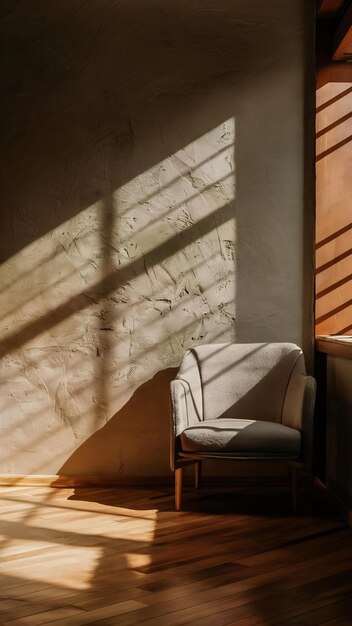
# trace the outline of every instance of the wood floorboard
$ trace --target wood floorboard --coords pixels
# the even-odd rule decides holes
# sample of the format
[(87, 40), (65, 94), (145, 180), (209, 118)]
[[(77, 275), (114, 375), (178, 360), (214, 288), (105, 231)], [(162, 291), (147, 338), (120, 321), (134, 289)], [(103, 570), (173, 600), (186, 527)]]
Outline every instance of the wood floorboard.
[(0, 624), (4, 626), (82, 626), (89, 623), (98, 626), (178, 626), (182, 624), (197, 626), (316, 626), (352, 626), (352, 530), (330, 510), (322, 492), (312, 492), (309, 486), (303, 486), (299, 515), (290, 514), (288, 489), (283, 485), (267, 487), (242, 485), (235, 489), (186, 490), (183, 512), (173, 511), (173, 495), (171, 490), (105, 487), (95, 488), (0, 487), (1, 525), (0, 558)]

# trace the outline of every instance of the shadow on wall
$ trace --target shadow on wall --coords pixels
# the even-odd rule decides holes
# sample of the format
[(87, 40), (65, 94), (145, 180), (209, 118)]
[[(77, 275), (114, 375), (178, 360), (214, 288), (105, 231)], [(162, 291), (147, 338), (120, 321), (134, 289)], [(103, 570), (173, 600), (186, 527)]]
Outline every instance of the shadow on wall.
[[(9, 50), (2, 65), (3, 149), (7, 160), (0, 173), (4, 207), (1, 216), (1, 364), (0, 400), (6, 444), (0, 470), (4, 473), (92, 473), (118, 470), (132, 475), (155, 466), (156, 456), (168, 440), (168, 418), (165, 414), (170, 367), (177, 367), (186, 348), (202, 342), (291, 340), (300, 343), (307, 323), (297, 293), (302, 293), (302, 218), (296, 202), (303, 186), (300, 161), (303, 118), (302, 85), (306, 7), (290, 1), (275, 0), (263, 11), (262, 1), (182, 1), (166, 8), (163, 2), (68, 2), (52, 5), (30, 0), (25, 7), (4, 5), (1, 10), (1, 32)], [(167, 451), (163, 450), (157, 472), (167, 472)], [(150, 446), (141, 446), (147, 422)], [(109, 436), (118, 436), (119, 451), (110, 440)], [(236, 199), (235, 194), (235, 140), (236, 144)]]
[(153, 0), (146, 5), (138, 0), (117, 3), (112, 0), (45, 5), (41, 0), (30, 0), (26, 5), (3, 10), (1, 30), (7, 54), (2, 65), (3, 111), (2, 144), (7, 153), (7, 163), (2, 169), (1, 184), (7, 208), (2, 214), (1, 232), (6, 233), (1, 249), (2, 261), (102, 198), (109, 196), (124, 184), (234, 115), (234, 100), (226, 96), (226, 91), (233, 82), (246, 83), (248, 72), (256, 70), (260, 64), (245, 44), (249, 32), (257, 32), (256, 20), (248, 21), (242, 35), (238, 27), (236, 46), (242, 44), (241, 59), (234, 52), (234, 23), (245, 11), (240, 6), (234, 14), (230, 0), (223, 0), (218, 8), (211, 2), (180, 2), (166, 9), (160, 0)]
[[(169, 392), (170, 382), (175, 376), (177, 370), (171, 368), (157, 373), (152, 379), (141, 385), (132, 397), (118, 413), (111, 417), (106, 425), (96, 432), (75, 451), (60, 469), (58, 473), (64, 475), (79, 475), (88, 467), (93, 467), (96, 474), (113, 473), (125, 474), (125, 468), (133, 467), (136, 476), (156, 476), (162, 474), (169, 463), (169, 437), (170, 405)], [(129, 441), (129, 445), (122, 444)]]

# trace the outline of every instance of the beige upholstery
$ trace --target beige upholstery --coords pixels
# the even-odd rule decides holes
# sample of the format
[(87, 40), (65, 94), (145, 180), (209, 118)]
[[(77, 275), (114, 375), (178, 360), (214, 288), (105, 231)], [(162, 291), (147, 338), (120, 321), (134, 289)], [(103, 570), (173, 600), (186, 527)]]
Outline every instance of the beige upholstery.
[(184, 452), (217, 452), (232, 453), (240, 457), (244, 454), (246, 459), (252, 456), (266, 458), (278, 457), (295, 459), (299, 457), (301, 446), (301, 438), (300, 431), (277, 423), (271, 422), (223, 418), (224, 419), (209, 420), (187, 428), (181, 435), (181, 447)]
[[(224, 418), (245, 418), (281, 422), (284, 399), (289, 379), (294, 366), (300, 356), (301, 352), (297, 346), (289, 344), (221, 344), (196, 347), (192, 352), (197, 357), (203, 395), (203, 412), (204, 420)], [(184, 360), (189, 362), (187, 355)]]
[(313, 416), (315, 396), (315, 380), (306, 374), (303, 353), (297, 345), (290, 343), (263, 343), (259, 344), (213, 344), (196, 347), (185, 354), (176, 378), (171, 384), (172, 424), (171, 439), (171, 466), (174, 471), (187, 461), (214, 456), (228, 458), (281, 458), (303, 460), (307, 469), (312, 468)]

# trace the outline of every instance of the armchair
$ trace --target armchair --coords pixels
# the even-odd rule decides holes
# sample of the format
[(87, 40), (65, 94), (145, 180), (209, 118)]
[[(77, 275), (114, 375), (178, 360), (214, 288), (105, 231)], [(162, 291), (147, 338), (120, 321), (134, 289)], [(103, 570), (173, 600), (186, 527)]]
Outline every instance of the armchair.
[(175, 472), (175, 508), (180, 511), (182, 498), (183, 467), (191, 463), (196, 464), (196, 486), (198, 488), (202, 461), (208, 459), (245, 459), (286, 461), (289, 465), (290, 471), (293, 508), (297, 510), (297, 473), (299, 468), (312, 469), (313, 441), (313, 417), (316, 386), (314, 378), (306, 374), (303, 352), (297, 345), (289, 343), (231, 344), (206, 344), (189, 350), (182, 360), (176, 379), (171, 382), (171, 435), (170, 458), (171, 469)]

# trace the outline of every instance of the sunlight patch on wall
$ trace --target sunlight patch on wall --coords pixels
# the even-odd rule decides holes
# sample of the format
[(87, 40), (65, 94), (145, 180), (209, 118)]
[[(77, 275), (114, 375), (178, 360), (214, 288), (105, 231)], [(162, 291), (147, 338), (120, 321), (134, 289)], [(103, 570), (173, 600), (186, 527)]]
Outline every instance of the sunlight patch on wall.
[[(8, 435), (9, 441), (2, 463), (2, 472), (21, 471), (39, 471), (41, 466), (55, 473), (59, 463), (82, 441), (108, 421), (128, 400), (136, 389), (162, 369), (177, 366), (186, 349), (200, 343), (234, 339), (235, 309), (235, 176), (234, 153), (235, 135), (234, 120), (230, 119), (127, 183), (15, 255), (0, 268), (2, 350), (0, 393), (3, 436)], [(49, 438), (56, 443), (47, 445)], [(40, 467), (37, 459), (40, 448)]]

